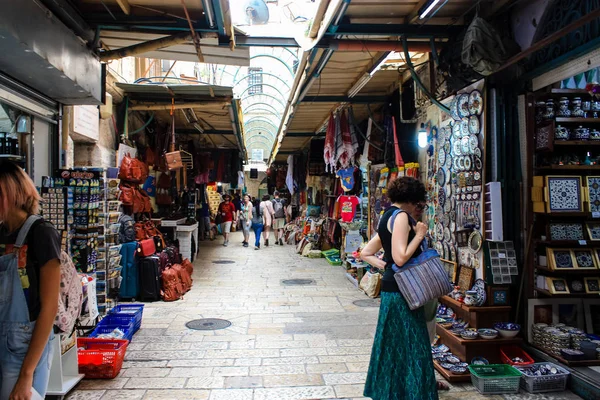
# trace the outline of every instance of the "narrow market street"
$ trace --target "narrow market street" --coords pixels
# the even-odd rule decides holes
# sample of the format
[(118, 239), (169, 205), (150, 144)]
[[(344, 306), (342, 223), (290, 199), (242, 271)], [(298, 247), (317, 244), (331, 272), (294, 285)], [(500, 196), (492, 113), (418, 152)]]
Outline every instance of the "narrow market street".
[[(194, 286), (183, 300), (170, 303), (158, 302), (146, 304), (142, 327), (130, 344), (120, 376), (112, 380), (84, 380), (67, 400), (119, 399), (236, 400), (285, 400), (298, 399), (361, 398), (368, 364), (378, 311), (376, 307), (357, 307), (353, 301), (369, 299), (350, 283), (341, 267), (330, 266), (325, 260), (303, 258), (296, 254), (292, 246), (271, 246), (257, 251), (241, 246), (242, 233), (234, 233), (229, 247), (223, 248), (221, 239), (200, 244), (201, 258), (195, 261)], [(568, 400), (580, 398), (568, 392), (540, 395), (480, 396), (471, 383), (452, 386), (450, 392), (440, 392), (440, 399), (556, 399)], [(221, 318), (233, 322), (229, 328), (215, 331), (196, 331), (186, 328), (186, 322), (200, 318)], [(282, 279), (311, 279), (315, 282), (306, 286), (284, 286)]]

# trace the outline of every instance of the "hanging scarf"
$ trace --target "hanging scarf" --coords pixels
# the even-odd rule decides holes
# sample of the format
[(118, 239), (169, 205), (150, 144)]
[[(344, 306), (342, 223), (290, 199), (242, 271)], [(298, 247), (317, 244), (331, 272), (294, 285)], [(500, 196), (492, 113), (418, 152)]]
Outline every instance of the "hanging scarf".
[(353, 112), (353, 108), (350, 106), (348, 113), (348, 118), (350, 131), (351, 145), (351, 149), (350, 156), (351, 164), (354, 165), (355, 157), (358, 153), (359, 144), (358, 139), (356, 132), (356, 123)]
[[(347, 113), (345, 111), (338, 115), (338, 122), (336, 127), (339, 126), (339, 134), (335, 136), (339, 141), (336, 140), (337, 150), (337, 161), (341, 168), (347, 168), (349, 165), (355, 154), (352, 141)], [(338, 132), (336, 128), (336, 133)]]
[(331, 113), (330, 116), (326, 133), (324, 148), (324, 160), (326, 167), (326, 171), (333, 171), (335, 164), (335, 154), (336, 150), (335, 143), (335, 123), (333, 113)]

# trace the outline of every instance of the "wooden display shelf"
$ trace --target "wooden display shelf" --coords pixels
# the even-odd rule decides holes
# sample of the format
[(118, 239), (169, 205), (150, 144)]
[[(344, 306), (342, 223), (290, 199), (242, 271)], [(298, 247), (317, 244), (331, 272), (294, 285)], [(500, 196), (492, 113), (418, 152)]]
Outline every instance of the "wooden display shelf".
[(539, 266), (534, 267), (539, 271), (550, 274), (567, 275), (571, 274), (586, 275), (600, 275), (600, 270), (596, 269), (593, 270), (589, 269), (579, 269), (575, 268), (567, 269), (552, 270), (547, 267)]
[(442, 343), (449, 347), (450, 351), (455, 355), (462, 360), (471, 360), (475, 357), (484, 357), (491, 363), (500, 363), (500, 347), (507, 345), (518, 345), (522, 343), (523, 339), (519, 337), (510, 339), (501, 338), (488, 340), (483, 339), (467, 340), (454, 336), (451, 332), (442, 327), (436, 323), (436, 331), (439, 336)]
[(556, 117), (555, 120), (558, 123), (600, 123), (600, 118), (591, 118), (571, 117)]
[(580, 244), (580, 241), (574, 240), (534, 240), (535, 244), (551, 246), (556, 247), (576, 247), (580, 246), (587, 247), (593, 247), (600, 246), (600, 241), (594, 241), (584, 240)]
[[(583, 293), (561, 294), (552, 294), (550, 291), (543, 289), (535, 287), (534, 290), (537, 291), (538, 295), (540, 294), (544, 296), (550, 297), (563, 298), (574, 298), (579, 297), (596, 298), (600, 298), (600, 294), (590, 293)], [(596, 270), (596, 275), (600, 275), (600, 271)]]
[(554, 143), (555, 146), (600, 146), (600, 140), (555, 140)]
[(544, 349), (535, 345), (529, 344), (534, 348), (556, 359), (561, 363), (567, 365), (571, 367), (583, 367), (600, 366), (600, 360), (588, 360), (574, 361), (568, 360), (560, 356), (553, 354), (549, 353)]
[(542, 166), (536, 167), (533, 169), (540, 170), (576, 170), (574, 171), (581, 170), (600, 170), (600, 165), (551, 165), (547, 166)]
[(571, 95), (590, 95), (590, 94), (587, 90), (583, 89), (568, 89), (558, 88), (554, 88), (552, 89), (551, 89), (550, 93), (554, 94)]
[(479, 307), (469, 306), (455, 300), (448, 296), (444, 296), (439, 299), (441, 303), (442, 303), (450, 307), (457, 313), (457, 317), (469, 322), (470, 326), (476, 329), (492, 327), (495, 322), (504, 322), (509, 321), (511, 306), (499, 306)]
[(450, 383), (466, 382), (471, 382), (471, 376), (469, 370), (464, 374), (455, 374), (445, 369), (434, 359), (434, 366), (437, 371)]

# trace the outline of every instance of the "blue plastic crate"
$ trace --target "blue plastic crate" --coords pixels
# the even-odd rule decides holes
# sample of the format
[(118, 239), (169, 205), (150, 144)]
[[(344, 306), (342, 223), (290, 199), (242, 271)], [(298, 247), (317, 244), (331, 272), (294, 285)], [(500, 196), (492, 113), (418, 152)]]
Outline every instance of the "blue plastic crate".
[(120, 326), (127, 327), (133, 329), (135, 328), (135, 317), (130, 315), (112, 314), (107, 314), (99, 323), (98, 325)]
[(89, 337), (93, 338), (103, 334), (109, 334), (117, 328), (123, 331), (125, 335), (124, 339), (131, 341), (133, 337), (134, 331), (132, 327), (127, 326), (109, 325), (107, 324), (103, 325), (100, 323), (92, 332)]
[(135, 317), (134, 328), (135, 333), (140, 329), (142, 321), (143, 314), (144, 304), (133, 304), (123, 304), (115, 306), (110, 312), (110, 314), (114, 314), (126, 316), (131, 316)]

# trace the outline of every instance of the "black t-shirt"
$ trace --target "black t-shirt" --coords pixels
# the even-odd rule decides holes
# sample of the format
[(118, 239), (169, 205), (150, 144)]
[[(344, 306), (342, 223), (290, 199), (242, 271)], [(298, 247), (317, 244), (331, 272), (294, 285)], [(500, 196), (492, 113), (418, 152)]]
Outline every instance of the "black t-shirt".
[[(30, 317), (30, 321), (36, 321), (39, 315), (41, 307), (40, 296), (40, 269), (48, 262), (55, 259), (60, 259), (61, 249), (61, 239), (58, 232), (51, 223), (43, 221), (35, 223), (29, 232), (19, 257), (19, 273), (22, 285), (27, 301)], [(20, 229), (9, 235), (5, 226), (0, 223), (0, 255), (4, 255), (7, 251), (12, 251), (12, 247), (15, 243)]]
[[(386, 261), (386, 266), (382, 280), (381, 292), (399, 292), (399, 289), (394, 277), (395, 273), (392, 268), (393, 263), (392, 250), (392, 234), (388, 229), (387, 225), (394, 212), (400, 208), (393, 206), (387, 210), (379, 221), (378, 232), (384, 251), (384, 261)], [(411, 225), (408, 238), (408, 244), (412, 241), (416, 235)], [(421, 254), (422, 251), (419, 247), (415, 252), (412, 257), (415, 257)], [(399, 214), (395, 217), (398, 218)]]

